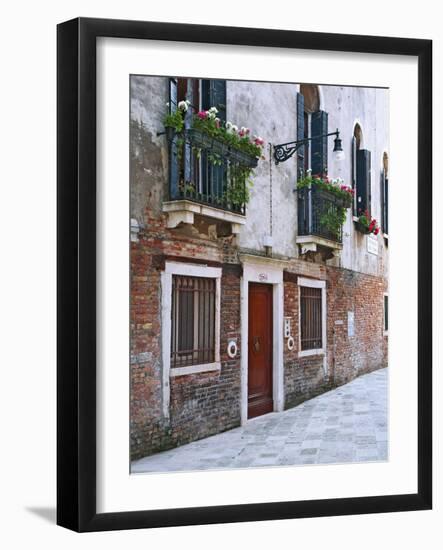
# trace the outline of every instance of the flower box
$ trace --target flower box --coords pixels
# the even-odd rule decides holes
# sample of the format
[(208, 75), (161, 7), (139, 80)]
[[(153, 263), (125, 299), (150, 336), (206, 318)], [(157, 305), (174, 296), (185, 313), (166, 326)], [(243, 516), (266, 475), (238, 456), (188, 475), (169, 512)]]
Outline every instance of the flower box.
[(355, 221), (355, 229), (361, 233), (364, 234), (370, 234), (371, 232), (367, 226), (359, 221)]
[(243, 151), (237, 149), (231, 148), (229, 154), (229, 158), (231, 162), (236, 163), (251, 168), (255, 168), (258, 163), (258, 158)]
[(338, 196), (332, 192), (325, 189), (322, 189), (314, 185), (313, 184), (312, 188), (314, 195), (318, 197), (319, 199), (323, 199), (328, 201), (333, 204), (339, 207), (348, 208), (352, 205), (352, 198), (350, 197), (343, 198)]
[(228, 159), (232, 162), (251, 168), (255, 168), (258, 163), (258, 158), (245, 152), (229, 146), (229, 145), (216, 137), (213, 137), (203, 130), (195, 128), (186, 129), (186, 138), (192, 146), (205, 150), (220, 156), (220, 157)]

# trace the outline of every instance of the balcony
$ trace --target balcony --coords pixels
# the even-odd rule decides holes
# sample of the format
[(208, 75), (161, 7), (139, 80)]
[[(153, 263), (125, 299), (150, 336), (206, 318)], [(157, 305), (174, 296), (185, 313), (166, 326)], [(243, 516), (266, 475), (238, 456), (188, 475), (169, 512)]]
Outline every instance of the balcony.
[(232, 149), (222, 142), (196, 129), (189, 129), (183, 134), (169, 137), (170, 171), (168, 198), (163, 204), (163, 210), (167, 215), (167, 227), (174, 228), (182, 224), (194, 224), (196, 214), (216, 223), (230, 223), (232, 234), (237, 234), (245, 223), (246, 205), (248, 194), (246, 178), (244, 170), (249, 170), (257, 165), (257, 160), (241, 151)]
[(305, 254), (309, 252), (322, 252), (326, 260), (339, 254), (342, 247), (342, 226), (336, 229), (331, 227), (330, 220), (334, 218), (338, 212), (344, 205), (340, 198), (325, 190), (314, 187), (304, 188), (297, 190), (298, 210), (298, 234), (296, 240), (300, 247), (301, 254)]

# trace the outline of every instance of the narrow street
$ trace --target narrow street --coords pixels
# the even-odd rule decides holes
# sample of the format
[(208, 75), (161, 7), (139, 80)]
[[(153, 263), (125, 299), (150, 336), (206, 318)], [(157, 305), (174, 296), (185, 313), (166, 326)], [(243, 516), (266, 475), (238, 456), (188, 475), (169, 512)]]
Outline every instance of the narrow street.
[(271, 413), (249, 421), (247, 425), (188, 444), (178, 448), (156, 454), (133, 462), (131, 468), (132, 473), (183, 471), (287, 465), (340, 463), (374, 461), (383, 461), (388, 459), (387, 407), (388, 373), (386, 368), (364, 375), (343, 386), (328, 392), (281, 413)]

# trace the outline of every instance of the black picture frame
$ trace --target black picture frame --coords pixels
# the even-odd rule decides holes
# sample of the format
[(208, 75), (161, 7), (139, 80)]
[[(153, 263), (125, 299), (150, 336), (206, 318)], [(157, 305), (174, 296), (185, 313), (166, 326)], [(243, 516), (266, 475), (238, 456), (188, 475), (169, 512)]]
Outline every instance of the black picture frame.
[[(58, 255), (57, 420), (57, 524), (79, 532), (327, 516), (431, 509), (432, 505), (432, 210), (432, 44), (430, 40), (336, 34), (150, 22), (79, 18), (58, 25), (57, 98), (58, 119), (57, 128), (58, 232), (57, 251)], [(145, 39), (287, 48), (416, 56), (418, 60), (418, 266), (418, 490), (416, 494), (220, 506), (112, 513), (96, 513), (96, 251), (96, 41), (98, 37)]]

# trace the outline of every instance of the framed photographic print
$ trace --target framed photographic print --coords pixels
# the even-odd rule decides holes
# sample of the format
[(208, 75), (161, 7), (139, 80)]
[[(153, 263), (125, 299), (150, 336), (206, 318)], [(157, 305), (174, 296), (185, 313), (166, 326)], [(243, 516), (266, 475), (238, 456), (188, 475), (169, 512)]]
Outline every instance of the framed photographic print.
[(58, 25), (58, 524), (77, 531), (90, 531), (430, 509), (432, 504), (431, 263), (431, 178), (432, 42), (427, 40), (81, 18)]

